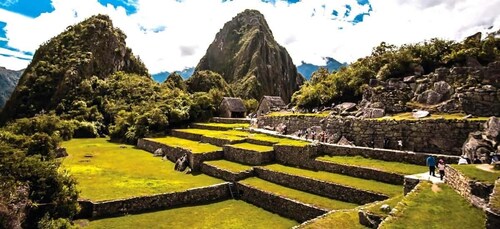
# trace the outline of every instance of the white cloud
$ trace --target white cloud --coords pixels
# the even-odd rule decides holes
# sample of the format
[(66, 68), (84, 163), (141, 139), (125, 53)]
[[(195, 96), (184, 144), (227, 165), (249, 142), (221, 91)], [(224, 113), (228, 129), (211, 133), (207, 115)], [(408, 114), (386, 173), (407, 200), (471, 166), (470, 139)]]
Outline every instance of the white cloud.
[[(373, 47), (384, 41), (400, 45), (404, 43), (421, 41), (435, 37), (460, 40), (466, 36), (493, 26), (493, 30), (500, 30), (500, 17), (497, 12), (500, 7), (500, 0), (430, 0), (426, 1), (412, 0), (370, 0), (374, 11), (364, 18), (364, 22), (354, 25), (350, 22), (356, 15), (368, 11), (369, 5), (360, 6), (353, 0), (336, 1), (322, 0), (304, 0), (295, 4), (278, 1), (275, 5), (263, 3), (259, 0), (236, 0), (223, 3), (219, 0), (186, 0), (179, 2), (172, 0), (159, 1), (155, 0), (126, 0), (137, 7), (137, 13), (128, 16), (124, 8), (110, 5), (102, 6), (95, 0), (52, 0), (54, 11), (50, 13), (45, 13), (36, 18), (27, 17), (0, 9), (0, 21), (6, 22), (8, 45), (23, 51), (34, 52), (40, 44), (61, 32), (69, 25), (76, 23), (94, 14), (101, 13), (110, 15), (115, 25), (121, 28), (127, 35), (127, 43), (136, 55), (140, 56), (152, 73), (177, 70), (196, 65), (223, 24), (245, 9), (256, 9), (264, 14), (278, 43), (286, 47), (297, 65), (302, 61), (317, 64), (324, 64), (322, 57), (333, 57), (341, 61), (351, 62), (370, 53)], [(8, 62), (2, 58), (0, 64), (7, 67), (20, 64), (16, 61)], [(348, 18), (342, 18), (346, 11), (346, 3), (353, 7)], [(339, 17), (333, 20), (332, 10), (337, 10)]]

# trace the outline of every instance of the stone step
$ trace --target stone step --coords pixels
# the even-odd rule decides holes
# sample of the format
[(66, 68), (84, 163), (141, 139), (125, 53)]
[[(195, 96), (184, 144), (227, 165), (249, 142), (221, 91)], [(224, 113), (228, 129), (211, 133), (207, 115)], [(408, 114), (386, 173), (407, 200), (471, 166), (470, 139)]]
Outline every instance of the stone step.
[(248, 143), (238, 143), (240, 144), (226, 145), (224, 147), (224, 159), (245, 164), (252, 165), (261, 165), (273, 162), (275, 157), (273, 148), (268, 146), (259, 145)]
[(262, 191), (274, 194), (281, 197), (286, 198), (317, 207), (328, 211), (333, 210), (347, 209), (351, 209), (357, 207), (358, 205), (353, 203), (345, 202), (321, 196), (298, 190), (289, 188), (284, 186), (255, 177), (244, 179), (238, 182), (242, 184), (253, 187)]
[(201, 167), (201, 171), (206, 174), (215, 177), (228, 181), (232, 182), (244, 179), (249, 177), (254, 176), (253, 167), (225, 160), (217, 160), (213, 161), (206, 161), (202, 163)]
[(227, 144), (234, 144), (241, 143), (245, 142), (245, 136), (249, 133), (235, 130), (222, 131), (202, 129), (177, 129), (172, 131), (172, 136), (183, 138), (195, 141), (200, 141), (200, 142), (212, 144), (218, 146), (223, 146)]
[(399, 185), (388, 184), (372, 180), (368, 180), (339, 174), (320, 171), (315, 171), (285, 166), (276, 164), (259, 167), (254, 167), (257, 177), (292, 188), (332, 198), (343, 201), (360, 204), (364, 204), (379, 200), (383, 200), (399, 194), (403, 192), (403, 187)]
[(249, 124), (251, 123), (251, 119), (245, 118), (229, 118), (217, 117), (213, 117), (210, 121), (214, 123), (218, 123), (235, 124), (241, 123), (245, 124)]
[(189, 125), (193, 128), (203, 129), (214, 130), (223, 130), (240, 129), (249, 128), (250, 126), (250, 124), (246, 123), (231, 123), (233, 124), (227, 123), (193, 123)]
[(359, 156), (330, 156), (325, 156), (317, 157), (312, 166), (316, 169), (361, 178), (375, 180), (392, 184), (402, 185), (404, 180), (404, 175), (418, 174), (428, 170), (427, 166), (422, 166), (399, 162), (390, 162), (381, 160), (366, 158)]

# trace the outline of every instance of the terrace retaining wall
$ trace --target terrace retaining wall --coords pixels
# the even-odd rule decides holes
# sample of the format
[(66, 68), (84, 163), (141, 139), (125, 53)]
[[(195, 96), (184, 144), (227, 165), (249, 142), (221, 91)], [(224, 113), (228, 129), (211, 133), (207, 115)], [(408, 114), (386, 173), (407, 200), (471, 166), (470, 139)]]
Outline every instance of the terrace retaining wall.
[(305, 168), (314, 169), (314, 161), (315, 157), (319, 156), (318, 150), (318, 146), (309, 145), (303, 146), (305, 147), (298, 146), (278, 145), (274, 145), (274, 149), (276, 161), (281, 164), (295, 166)]
[(342, 174), (355, 177), (372, 180), (380, 181), (386, 183), (394, 184), (399, 185), (403, 185), (404, 181), (404, 175), (382, 171), (370, 168), (367, 168), (350, 165), (343, 165), (330, 162), (327, 162), (319, 160), (314, 160), (314, 168), (325, 171), (330, 172)]
[(302, 222), (315, 218), (328, 212), (328, 210), (320, 208), (280, 196), (273, 193), (266, 192), (245, 184), (237, 183), (237, 188), (241, 194), (240, 198), (245, 201), (277, 214), (297, 221)]
[(339, 200), (347, 202), (355, 203), (360, 205), (376, 201), (388, 199), (388, 196), (381, 194), (363, 190), (360, 190), (355, 188), (332, 183), (309, 178), (273, 171), (257, 167), (254, 170), (259, 178), (275, 183), (283, 185), (292, 188)]
[(223, 146), (227, 144), (234, 144), (241, 143), (245, 142), (245, 139), (237, 140), (222, 139), (213, 137), (202, 136), (200, 140), (200, 141), (204, 143), (208, 143), (214, 145), (222, 147)]
[(251, 165), (260, 165), (268, 163), (274, 161), (275, 156), (274, 151), (260, 152), (243, 149), (227, 145), (225, 146), (224, 147), (224, 158), (228, 160), (246, 164)]
[(240, 123), (245, 124), (245, 123), (250, 124), (251, 120), (252, 119), (242, 118), (229, 118), (217, 117), (213, 117), (211, 120), (211, 122), (220, 123), (232, 124), (236, 124)]
[(458, 193), (468, 200), (475, 206), (484, 209), (489, 200), (489, 197), (493, 190), (494, 185), (489, 185), (471, 180), (457, 170), (450, 166), (446, 166), (445, 171), (445, 182), (455, 189)]
[(420, 181), (421, 180), (408, 177), (405, 176), (404, 179), (404, 185), (403, 183), (404, 189), (404, 195), (406, 195), (414, 189), (420, 182)]
[(231, 127), (215, 126), (206, 125), (193, 123), (189, 125), (191, 126), (189, 127), (199, 129), (215, 130), (219, 130), (221, 131), (234, 129)]
[(487, 217), (486, 224), (486, 228), (489, 229), (495, 229), (500, 227), (500, 209), (492, 204), (491, 202), (494, 197), (499, 198), (500, 196), (500, 178), (495, 181), (495, 187), (491, 195), (490, 196), (490, 202), (488, 205), (488, 207), (485, 212), (486, 212), (486, 219)]
[(172, 136), (174, 137), (186, 139), (194, 141), (200, 141), (203, 135), (201, 134), (186, 132), (178, 130), (172, 130), (171, 133)]
[(200, 204), (228, 199), (230, 196), (228, 185), (228, 183), (221, 184), (198, 188), (190, 189), (180, 192), (165, 193), (161, 194), (123, 199), (99, 202), (81, 201), (81, 212), (79, 216), (82, 218), (99, 218), (134, 213), (138, 213), (155, 210), (163, 209), (167, 209), (180, 206)]
[(220, 178), (224, 180), (233, 182), (236, 181), (244, 179), (255, 175), (252, 167), (251, 169), (238, 173), (237, 173), (219, 168), (215, 166), (202, 163), (201, 168), (201, 172), (214, 177)]
[(400, 149), (397, 143), (400, 139), (403, 144), (402, 150), (437, 153), (452, 155), (461, 155), (461, 147), (466, 140), (470, 132), (481, 130), (483, 121), (435, 119), (431, 120), (403, 120), (399, 121), (389, 120), (374, 120), (355, 118), (331, 118), (308, 116), (262, 116), (258, 118), (257, 124), (260, 129), (266, 126), (276, 127), (279, 124), (286, 124), (287, 134), (291, 134), (301, 130), (305, 130), (314, 126), (319, 126), (331, 137), (339, 138), (343, 136), (358, 146), (363, 146), (379, 148)]

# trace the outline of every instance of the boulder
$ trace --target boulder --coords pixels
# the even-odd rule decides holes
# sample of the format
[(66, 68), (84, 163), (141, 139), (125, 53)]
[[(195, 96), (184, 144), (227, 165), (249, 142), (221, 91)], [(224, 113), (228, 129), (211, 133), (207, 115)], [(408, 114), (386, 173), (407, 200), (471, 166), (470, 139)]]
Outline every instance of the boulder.
[(472, 159), (476, 157), (480, 159), (484, 163), (489, 163), (491, 159), (491, 154), (498, 154), (498, 136), (500, 129), (500, 124), (499, 119), (495, 117), (491, 117), (484, 125), (484, 131), (479, 131), (473, 132), (469, 134), (468, 138), (462, 147), (462, 156)]
[(411, 83), (416, 82), (416, 76), (412, 75), (414, 76), (408, 76), (403, 78), (403, 82), (406, 83)]
[(67, 157), (68, 155), (66, 148), (62, 147), (57, 147), (56, 150), (56, 158), (58, 158)]
[(427, 111), (421, 110), (417, 110), (413, 112), (412, 111), (412, 116), (417, 119), (422, 118), (429, 116), (430, 113)]
[(363, 118), (380, 118), (384, 116), (385, 114), (385, 110), (380, 108), (367, 108), (363, 109)]
[(345, 102), (340, 104), (339, 104), (334, 107), (335, 108), (333, 109), (338, 111), (338, 113), (348, 112), (354, 110), (354, 109), (356, 106), (356, 104), (351, 102)]
[(339, 145), (354, 146), (354, 144), (346, 138), (343, 135), (337, 143)]
[(487, 122), (484, 123), (484, 128), (483, 135), (485, 138), (486, 139), (490, 141), (496, 145), (496, 143), (500, 142), (500, 118), (496, 117), (490, 117)]
[(157, 157), (161, 157), (164, 156), (164, 153), (162, 148), (158, 148), (158, 149), (154, 151), (153, 156)]
[(287, 130), (287, 126), (283, 123), (279, 123), (276, 127), (275, 129), (278, 133), (282, 134), (286, 134)]
[(440, 103), (443, 97), (441, 94), (433, 90), (428, 90), (422, 93), (423, 94), (418, 95), (417, 100), (420, 103), (429, 104), (427, 105), (432, 105)]
[(444, 98), (449, 98), (449, 96), (453, 93), (452, 88), (449, 84), (444, 81), (434, 82), (434, 91), (442, 95), (443, 95)]
[(381, 211), (385, 213), (389, 213), (392, 209), (391, 208), (388, 204), (383, 204), (380, 208)]

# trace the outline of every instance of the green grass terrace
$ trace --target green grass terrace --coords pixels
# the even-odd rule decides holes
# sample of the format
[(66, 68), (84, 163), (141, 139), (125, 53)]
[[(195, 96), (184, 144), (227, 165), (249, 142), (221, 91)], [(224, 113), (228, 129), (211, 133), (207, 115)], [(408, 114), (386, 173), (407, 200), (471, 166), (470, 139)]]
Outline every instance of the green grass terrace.
[(451, 229), (462, 228), (485, 228), (485, 213), (480, 209), (476, 208), (470, 204), (467, 200), (463, 198), (449, 186), (444, 184), (438, 185), (425, 182), (418, 185), (416, 190), (405, 197), (397, 206), (398, 210), (395, 214), (389, 217), (379, 228), (389, 229), (396, 228), (447, 228)]
[(206, 143), (203, 143), (186, 139), (168, 136), (167, 137), (157, 138), (148, 138), (148, 140), (154, 141), (160, 143), (175, 147), (177, 147), (189, 150), (194, 153), (207, 153), (211, 152), (222, 151), (222, 148), (217, 146)]
[(249, 150), (259, 152), (266, 152), (273, 151), (273, 147), (267, 146), (259, 145), (248, 143), (240, 143), (238, 144), (234, 144), (230, 146), (241, 149)]
[(358, 209), (350, 210), (337, 211), (331, 212), (322, 217), (311, 222), (303, 226), (298, 228), (305, 229), (331, 228), (352, 229), (367, 229), (369, 228), (364, 226), (360, 224), (359, 225)]
[(81, 191), (80, 198), (87, 199), (94, 201), (99, 201), (133, 197), (187, 190), (187, 189), (218, 184), (224, 181), (202, 174), (197, 175), (185, 174), (174, 170), (174, 164), (169, 161), (160, 159), (145, 151), (141, 150), (129, 145), (122, 145), (110, 142), (106, 139), (102, 138), (94, 139), (75, 139), (62, 143), (62, 146), (66, 148), (69, 156), (62, 160), (62, 168), (67, 170), (78, 181), (77, 188)]
[(262, 168), (278, 172), (286, 173), (288, 174), (306, 177), (323, 181), (334, 183), (359, 189), (384, 194), (393, 197), (401, 194), (403, 190), (402, 187), (403, 186), (384, 183), (372, 180), (368, 180), (349, 176), (321, 171), (315, 171), (285, 166), (277, 164), (270, 165), (264, 166)]
[(222, 229), (237, 228), (268, 229), (266, 228), (280, 229), (290, 228), (298, 224), (297, 222), (269, 212), (242, 201), (230, 200), (205, 205), (185, 207), (161, 211), (136, 215), (129, 215), (121, 217), (103, 219), (92, 221), (79, 221), (78, 223), (84, 228), (92, 229), (95, 228), (103, 229), (114, 228), (164, 228), (168, 229), (201, 228), (218, 228)]
[(470, 179), (488, 184), (494, 184), (496, 179), (497, 180), (500, 176), (500, 170), (493, 170), (493, 166), (491, 165), (483, 164), (477, 165), (479, 164), (457, 165), (453, 164), (455, 165), (449, 165), (451, 166), (457, 170)]
[(380, 171), (396, 173), (397, 174), (408, 175), (422, 173), (427, 171), (429, 169), (425, 166), (415, 165), (406, 163), (396, 162), (392, 162), (374, 159), (371, 159), (360, 156), (324, 156), (316, 158), (317, 160), (339, 164), (363, 167), (375, 169)]
[(249, 128), (250, 126), (250, 124), (246, 123), (236, 123), (232, 124), (226, 123), (194, 123), (194, 124), (202, 126), (215, 127), (228, 128), (232, 129), (243, 128)]
[(318, 207), (329, 210), (352, 209), (358, 206), (358, 205), (351, 203), (335, 200), (320, 196), (297, 190), (289, 188), (279, 185), (254, 177), (240, 181), (240, 183), (248, 185), (267, 192), (273, 193), (280, 196), (295, 200)]
[(252, 166), (245, 165), (234, 162), (229, 161), (225, 160), (216, 160), (212, 161), (206, 161), (204, 162), (205, 164), (214, 166), (231, 172), (238, 173), (250, 170), (252, 169)]

